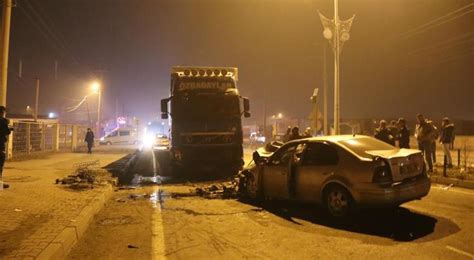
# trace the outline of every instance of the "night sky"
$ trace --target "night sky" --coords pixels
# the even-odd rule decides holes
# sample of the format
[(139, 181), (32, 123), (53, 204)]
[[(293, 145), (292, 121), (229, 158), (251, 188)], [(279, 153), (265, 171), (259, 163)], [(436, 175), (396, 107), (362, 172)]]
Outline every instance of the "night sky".
[[(311, 107), (309, 97), (315, 87), (322, 88), (323, 44), (327, 44), (322, 35), (322, 28), (317, 9), (332, 19), (333, 13), (333, 2), (329, 0), (137, 0), (17, 0), (12, 16), (7, 105), (12, 112), (20, 112), (34, 101), (34, 78), (38, 76), (41, 80), (40, 113), (61, 112), (66, 107), (76, 104), (88, 91), (87, 83), (103, 76), (105, 107), (105, 117), (114, 115), (116, 98), (122, 113), (148, 120), (159, 115), (159, 100), (169, 95), (169, 71), (173, 65), (200, 65), (235, 66), (239, 68), (239, 87), (242, 95), (249, 97), (252, 103), (253, 120), (261, 122), (264, 92), (266, 87), (269, 114), (281, 113), (294, 117), (307, 117)], [(419, 111), (435, 119), (447, 116), (452, 118), (474, 120), (474, 68), (474, 0), (340, 0), (340, 17), (345, 20), (356, 13), (349, 41), (345, 44), (341, 57), (341, 118), (414, 117)], [(417, 27), (470, 4), (471, 6), (451, 16), (452, 20), (427, 30), (410, 31)], [(333, 51), (328, 51), (329, 106), (332, 106)], [(17, 78), (19, 59), (23, 60), (23, 78)], [(54, 60), (59, 62), (58, 80), (54, 79)]]

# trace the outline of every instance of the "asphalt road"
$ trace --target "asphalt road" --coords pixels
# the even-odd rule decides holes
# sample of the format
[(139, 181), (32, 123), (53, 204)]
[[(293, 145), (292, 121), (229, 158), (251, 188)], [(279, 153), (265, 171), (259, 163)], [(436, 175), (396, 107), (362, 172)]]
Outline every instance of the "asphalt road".
[(474, 191), (455, 188), (446, 189), (434, 184), (429, 195), (422, 200), (408, 203), (394, 211), (366, 211), (356, 216), (351, 224), (339, 225), (327, 218), (319, 208), (309, 205), (292, 205), (280, 202), (267, 203), (263, 205), (255, 205), (232, 199), (208, 199), (197, 196), (192, 192), (198, 186), (209, 185), (205, 183), (187, 183), (185, 184), (168, 184), (117, 191), (114, 197), (99, 214), (84, 237), (72, 251), (69, 258), (74, 259), (125, 258), (129, 259), (164, 258), (178, 259), (199, 258), (213, 259), (232, 258), (263, 258), (292, 259), (321, 258), (328, 259), (341, 258), (434, 259), (474, 259)]

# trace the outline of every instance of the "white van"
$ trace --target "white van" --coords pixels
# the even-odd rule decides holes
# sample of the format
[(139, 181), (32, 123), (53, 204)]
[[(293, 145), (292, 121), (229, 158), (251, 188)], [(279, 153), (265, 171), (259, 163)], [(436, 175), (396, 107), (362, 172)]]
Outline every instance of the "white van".
[(135, 128), (119, 128), (115, 130), (114, 130), (105, 136), (101, 138), (100, 139), (100, 144), (105, 145), (121, 145), (138, 144), (139, 140), (138, 139), (138, 134)]

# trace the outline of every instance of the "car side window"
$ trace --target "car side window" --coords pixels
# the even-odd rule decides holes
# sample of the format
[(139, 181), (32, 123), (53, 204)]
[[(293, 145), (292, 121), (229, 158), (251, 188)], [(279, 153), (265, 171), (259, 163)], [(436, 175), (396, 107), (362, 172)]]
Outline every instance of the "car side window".
[(311, 143), (307, 145), (305, 154), (303, 160), (303, 165), (313, 165), (322, 166), (333, 165), (337, 165), (339, 160), (337, 151), (334, 147), (329, 144), (325, 143)]
[(121, 131), (119, 132), (120, 136), (130, 136), (130, 131)]
[(288, 146), (283, 148), (278, 151), (272, 159), (271, 162), (274, 165), (287, 165), (292, 158), (297, 145), (298, 144), (293, 144), (295, 145)]

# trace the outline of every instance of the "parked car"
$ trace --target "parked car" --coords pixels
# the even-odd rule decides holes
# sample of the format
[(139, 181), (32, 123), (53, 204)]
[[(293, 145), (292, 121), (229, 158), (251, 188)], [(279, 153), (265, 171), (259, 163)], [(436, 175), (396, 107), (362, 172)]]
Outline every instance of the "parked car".
[(103, 145), (116, 145), (120, 144), (125, 145), (134, 144), (138, 144), (139, 140), (138, 139), (138, 135), (136, 129), (132, 128), (119, 128), (100, 138), (100, 144)]
[(339, 135), (309, 138), (288, 142), (272, 152), (255, 151), (253, 155), (253, 162), (240, 173), (240, 188), (243, 193), (250, 198), (256, 199), (271, 198), (323, 204), (332, 217), (345, 218), (357, 207), (393, 207), (409, 201), (420, 199), (428, 194), (431, 184), (426, 172), (425, 164), (420, 150), (400, 149), (368, 136)]

